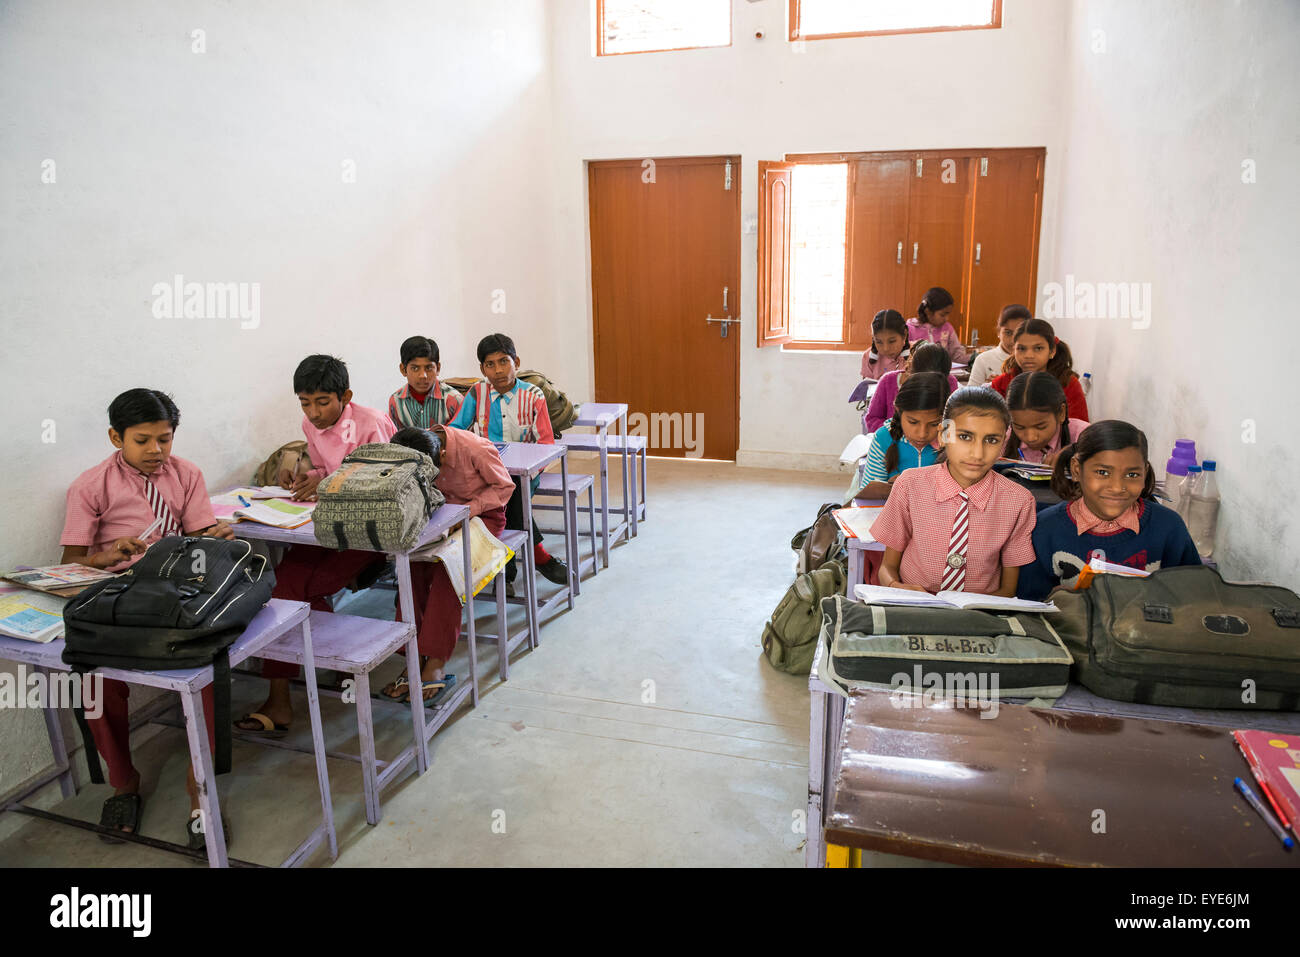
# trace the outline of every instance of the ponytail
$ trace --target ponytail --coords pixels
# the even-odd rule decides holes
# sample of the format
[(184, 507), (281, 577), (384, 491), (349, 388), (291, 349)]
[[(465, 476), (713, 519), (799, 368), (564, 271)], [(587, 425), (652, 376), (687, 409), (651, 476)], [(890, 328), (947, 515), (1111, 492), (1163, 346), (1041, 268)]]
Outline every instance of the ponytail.
[(1071, 463), (1076, 453), (1076, 445), (1072, 443), (1062, 448), (1056, 458), (1050, 483), (1051, 490), (1063, 501), (1072, 501), (1081, 497), (1081, 487), (1071, 476)]
[[(1014, 340), (1018, 341), (1023, 335), (1034, 335), (1042, 338), (1054, 347), (1054, 354), (1044, 370), (1054, 375), (1064, 390), (1076, 376), (1073, 370), (1072, 355), (1067, 343), (1060, 340), (1051, 324), (1044, 319), (1030, 318), (1023, 322), (1016, 331)], [(1023, 371), (1016, 362), (1014, 352), (1004, 363), (1002, 372), (1013, 377), (1019, 376)]]
[(1061, 450), (1054, 466), (1051, 487), (1058, 496), (1067, 501), (1078, 499), (1083, 495), (1077, 477), (1071, 477), (1071, 462), (1077, 455), (1082, 465), (1099, 452), (1135, 448), (1139, 450), (1146, 468), (1145, 480), (1141, 498), (1150, 498), (1154, 492), (1155, 474), (1148, 458), (1148, 444), (1145, 434), (1132, 424), (1119, 420), (1105, 420), (1090, 424), (1080, 435), (1077, 441)]
[(898, 444), (903, 438), (901, 416), (903, 412), (940, 411), (945, 407), (949, 396), (949, 386), (945, 375), (934, 372), (913, 373), (900, 389), (895, 401), (895, 413), (890, 422), (890, 435), (892, 440), (884, 458), (886, 476), (894, 472), (898, 464)]

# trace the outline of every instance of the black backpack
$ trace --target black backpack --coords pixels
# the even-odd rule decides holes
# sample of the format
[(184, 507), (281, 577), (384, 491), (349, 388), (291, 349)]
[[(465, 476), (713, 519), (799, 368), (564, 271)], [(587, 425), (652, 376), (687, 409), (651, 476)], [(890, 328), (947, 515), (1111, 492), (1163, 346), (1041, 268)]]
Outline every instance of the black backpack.
[[(215, 773), (227, 773), (231, 765), (230, 669), (227, 650), (270, 598), (275, 578), (264, 556), (254, 555), (248, 541), (191, 536), (167, 536), (157, 542), (123, 575), (93, 584), (68, 602), (64, 609), (65, 635), (64, 661), (80, 674), (99, 666), (159, 672), (214, 665), (214, 717), (216, 737)], [(86, 742), (87, 762), (93, 782), (103, 783), (97, 752), (83, 713), (78, 708), (76, 716)]]

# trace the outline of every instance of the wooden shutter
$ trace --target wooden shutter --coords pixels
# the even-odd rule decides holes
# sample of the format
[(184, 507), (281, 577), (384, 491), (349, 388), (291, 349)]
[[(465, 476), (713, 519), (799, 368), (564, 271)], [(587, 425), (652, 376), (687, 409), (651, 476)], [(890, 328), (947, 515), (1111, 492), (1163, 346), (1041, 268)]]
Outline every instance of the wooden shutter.
[(911, 249), (907, 245), (908, 189), (913, 168), (912, 158), (905, 156), (862, 159), (855, 162), (850, 205), (851, 253), (848, 273), (849, 325), (848, 344), (863, 349), (870, 347), (872, 317), (881, 309), (897, 309), (907, 318), (916, 304), (905, 301), (904, 282)]
[(1035, 311), (1036, 269), (1042, 194), (1042, 173), (1046, 151), (1036, 149), (1028, 151), (993, 151), (976, 161), (976, 169), (985, 171), (975, 176), (972, 242), (970, 253), (970, 291), (967, 298), (970, 327), (979, 331), (981, 344), (994, 344), (997, 339), (997, 318), (1005, 304), (1019, 303)]
[(758, 347), (779, 345), (790, 341), (790, 239), (792, 163), (773, 161), (759, 161), (758, 260)]
[[(909, 233), (904, 249), (906, 276), (903, 306), (899, 307), (905, 317), (915, 316), (917, 307), (926, 291), (935, 286), (947, 289), (955, 298), (955, 308), (949, 320), (959, 335), (964, 335), (964, 322), (967, 311), (962, 300), (969, 242), (972, 162), (966, 155), (925, 153), (914, 158), (909, 193)], [(921, 175), (916, 175), (915, 163), (921, 162)]]

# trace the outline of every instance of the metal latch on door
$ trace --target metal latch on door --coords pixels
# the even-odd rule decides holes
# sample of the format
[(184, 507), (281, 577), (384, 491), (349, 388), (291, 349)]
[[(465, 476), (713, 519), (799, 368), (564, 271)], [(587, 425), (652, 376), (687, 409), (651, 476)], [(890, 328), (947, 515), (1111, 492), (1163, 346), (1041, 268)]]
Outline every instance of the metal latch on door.
[[(741, 323), (740, 319), (731, 317), (727, 315), (718, 318), (714, 318), (711, 314), (706, 314), (706, 323), (720, 323), (720, 338), (727, 338), (729, 331), (729, 325), (733, 323)], [(728, 307), (728, 297), (729, 287), (723, 286), (722, 306), (725, 313)]]

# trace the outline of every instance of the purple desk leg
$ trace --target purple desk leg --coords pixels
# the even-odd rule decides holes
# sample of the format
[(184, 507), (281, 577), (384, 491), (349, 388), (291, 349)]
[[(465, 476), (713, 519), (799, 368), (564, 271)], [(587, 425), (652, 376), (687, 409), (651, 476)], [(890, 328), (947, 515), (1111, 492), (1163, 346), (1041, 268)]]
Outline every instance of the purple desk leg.
[(220, 814), (214, 766), (210, 749), (201, 691), (179, 692), (184, 714), (200, 808), (199, 824), (204, 831), (209, 866), (223, 868), (228, 866), (224, 832)]
[(409, 554), (400, 553), (395, 556), (400, 605), (404, 622), (412, 623), (413, 631), (407, 645), (407, 663), (408, 687), (411, 691), (410, 699), (415, 747), (417, 775), (425, 773), (428, 766), (428, 755), (425, 728), (425, 710), (423, 698), (419, 692), (421, 671), (415, 623), (415, 618)]
[[(465, 570), (465, 595), (464, 612), (467, 619), (468, 649), (471, 664), (470, 673), (472, 707), (477, 707), (479, 703), (479, 691), (477, 679), (477, 648), (473, 590), (475, 585), (471, 549), (471, 517), (467, 514), (461, 524), (463, 547), (463, 566)], [(498, 589), (504, 598), (504, 588)]]
[(525, 474), (521, 483), (522, 501), (522, 513), (524, 520), (526, 537), (524, 545), (524, 569), (526, 577), (526, 593), (532, 596), (526, 601), (528, 626), (530, 634), (530, 641), (534, 649), (540, 644), (539, 627), (537, 612), (535, 554), (532, 539), (532, 525), (531, 476)]
[(848, 571), (845, 583), (845, 595), (851, 599), (854, 595), (854, 586), (863, 581), (864, 563), (863, 551), (850, 544), (848, 549), (849, 553)]
[(562, 484), (562, 494), (564, 505), (564, 528), (566, 551), (568, 558), (568, 585), (567, 608), (572, 611), (574, 604), (574, 597), (578, 575), (578, 550), (576, 546), (576, 502), (571, 501), (567, 468), (567, 453), (560, 457)]
[[(369, 673), (354, 674), (360, 750), (362, 759), (364, 808), (368, 825), (377, 826), (381, 816), (378, 779), (375, 750), (374, 728)], [(416, 746), (417, 763), (420, 749)], [(409, 647), (408, 643), (408, 667), (409, 663)]]
[[(62, 796), (66, 798), (74, 795), (76, 790), (59, 716), (56, 709), (48, 707), (42, 709), (56, 769), (60, 772), (58, 776)], [(37, 671), (44, 677), (47, 688), (51, 687), (48, 668), (38, 666)]]
[(608, 425), (599, 427), (600, 439), (599, 459), (602, 502), (601, 512), (602, 544), (601, 552), (603, 567), (608, 568), (610, 543), (609, 536), (609, 509), (608, 452), (606, 447), (608, 432)]
[[(323, 822), (332, 860), (337, 860), (338, 854), (337, 839), (334, 822), (322, 723), (319, 704), (319, 697), (315, 667), (306, 667), (302, 669), (306, 683), (313, 740), (313, 747), (317, 770), (319, 792), (321, 799)], [(300, 625), (304, 662), (314, 662), (309, 619), (304, 619)], [(296, 866), (298, 854), (282, 866)]]

